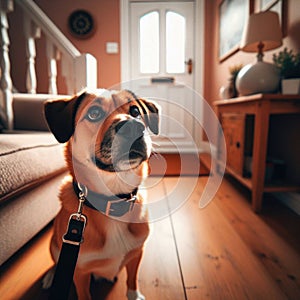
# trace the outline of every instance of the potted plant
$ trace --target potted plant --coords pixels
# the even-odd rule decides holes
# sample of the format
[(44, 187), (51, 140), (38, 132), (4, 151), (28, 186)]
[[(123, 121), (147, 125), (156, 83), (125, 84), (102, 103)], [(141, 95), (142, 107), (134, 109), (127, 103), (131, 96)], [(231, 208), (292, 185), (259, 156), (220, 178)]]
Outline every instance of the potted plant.
[(282, 81), (282, 94), (300, 94), (300, 52), (294, 54), (293, 50), (289, 50), (285, 48), (277, 54), (273, 54), (273, 62), (280, 70), (281, 77)]
[(236, 87), (236, 79), (239, 72), (243, 66), (242, 64), (237, 64), (239, 65), (234, 65), (230, 67), (229, 68), (230, 77), (228, 80), (228, 84), (220, 89), (220, 94), (223, 99), (234, 98), (238, 96), (238, 93)]

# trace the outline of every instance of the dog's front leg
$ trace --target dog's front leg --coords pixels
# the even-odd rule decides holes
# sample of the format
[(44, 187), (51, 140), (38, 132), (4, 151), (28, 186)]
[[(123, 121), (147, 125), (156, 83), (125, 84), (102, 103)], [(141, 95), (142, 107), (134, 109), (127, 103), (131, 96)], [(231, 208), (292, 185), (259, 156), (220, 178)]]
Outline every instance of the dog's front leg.
[(143, 250), (140, 250), (137, 256), (136, 256), (131, 260), (130, 260), (126, 266), (127, 274), (127, 289), (128, 287), (127, 296), (128, 300), (145, 300), (145, 297), (139, 292), (138, 285), (138, 273), (141, 260), (143, 254)]
[(80, 271), (75, 271), (74, 278), (74, 283), (75, 285), (78, 298), (78, 300), (91, 300), (90, 288), (91, 278), (91, 274), (87, 273), (83, 273), (79, 270)]

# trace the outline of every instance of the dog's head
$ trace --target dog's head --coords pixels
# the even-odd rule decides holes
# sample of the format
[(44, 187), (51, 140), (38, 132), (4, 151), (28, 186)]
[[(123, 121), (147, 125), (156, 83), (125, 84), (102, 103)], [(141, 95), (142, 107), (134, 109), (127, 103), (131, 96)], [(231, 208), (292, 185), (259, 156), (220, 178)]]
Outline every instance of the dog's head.
[(157, 136), (159, 129), (159, 109), (156, 103), (136, 97), (131, 91), (110, 92), (102, 90), (100, 94), (84, 92), (69, 99), (50, 100), (45, 103), (45, 115), (50, 129), (58, 141), (62, 143), (68, 142), (66, 153), (67, 162), (71, 173), (79, 182), (96, 191), (107, 194), (114, 194), (130, 192), (137, 187), (147, 171), (148, 159), (151, 153), (151, 141), (148, 129)]

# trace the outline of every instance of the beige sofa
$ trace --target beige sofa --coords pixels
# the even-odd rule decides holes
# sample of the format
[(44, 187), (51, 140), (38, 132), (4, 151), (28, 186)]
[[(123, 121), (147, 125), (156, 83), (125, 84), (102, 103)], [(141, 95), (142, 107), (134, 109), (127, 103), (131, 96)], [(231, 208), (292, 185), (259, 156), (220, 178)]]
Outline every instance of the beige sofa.
[(58, 192), (61, 181), (65, 174), (66, 168), (63, 153), (63, 145), (59, 144), (48, 130), (43, 115), (43, 99), (39, 101), (34, 101), (23, 97), (15, 98), (14, 104), (15, 126), (17, 130), (11, 132), (3, 131), (0, 134), (0, 228), (1, 235), (0, 242), (0, 265), (4, 264), (6, 261), (52, 220), (59, 210)]

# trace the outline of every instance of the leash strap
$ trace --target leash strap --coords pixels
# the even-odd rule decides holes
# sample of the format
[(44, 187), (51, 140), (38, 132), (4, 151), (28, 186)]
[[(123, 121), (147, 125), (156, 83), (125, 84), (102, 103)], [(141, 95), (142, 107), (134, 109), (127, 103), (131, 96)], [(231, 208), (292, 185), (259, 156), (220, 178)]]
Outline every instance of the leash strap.
[(80, 245), (83, 241), (83, 234), (85, 227), (87, 219), (82, 213), (83, 202), (85, 201), (84, 193), (80, 193), (78, 212), (71, 215), (69, 219), (67, 231), (63, 238), (63, 242), (53, 281), (52, 286), (50, 291), (49, 300), (68, 300), (69, 293), (73, 280), (74, 273), (79, 253)]

